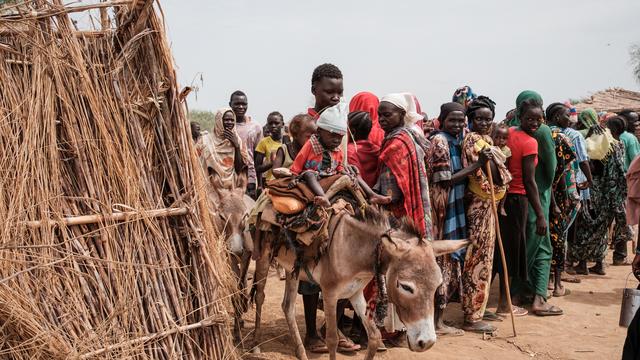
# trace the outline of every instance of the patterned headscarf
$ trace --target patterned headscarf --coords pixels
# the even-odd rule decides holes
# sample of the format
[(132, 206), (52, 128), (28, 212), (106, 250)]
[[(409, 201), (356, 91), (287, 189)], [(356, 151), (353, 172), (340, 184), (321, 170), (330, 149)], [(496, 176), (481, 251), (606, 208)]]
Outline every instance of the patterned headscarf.
[(579, 122), (586, 128), (580, 131), (585, 133), (582, 134), (585, 135), (592, 126), (598, 125), (598, 114), (593, 108), (588, 108), (582, 111), (581, 111), (578, 117)]
[(465, 86), (458, 88), (454, 93), (452, 98), (452, 102), (456, 102), (462, 105), (466, 108), (476, 98), (476, 94), (472, 90), (470, 86), (466, 85)]

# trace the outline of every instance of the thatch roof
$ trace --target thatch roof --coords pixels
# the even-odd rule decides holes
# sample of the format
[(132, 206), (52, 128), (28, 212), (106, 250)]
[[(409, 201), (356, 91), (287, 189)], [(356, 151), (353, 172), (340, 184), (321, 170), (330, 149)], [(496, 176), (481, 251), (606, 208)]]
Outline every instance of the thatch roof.
[[(228, 299), (233, 284), (224, 243), (218, 236), (207, 207), (204, 174), (200, 168), (190, 134), (185, 106), (180, 99), (173, 61), (156, 0), (118, 0), (62, 5), (62, 0), (28, 1), (30, 11), (0, 12), (0, 246), (0, 359), (210, 359), (235, 358), (229, 330)], [(77, 29), (70, 14), (90, 10), (99, 15), (83, 30)]]
[(592, 108), (599, 112), (619, 112), (625, 109), (631, 109), (636, 111), (640, 111), (640, 92), (632, 91), (620, 88), (611, 88), (602, 91), (598, 91), (588, 98), (580, 100), (580, 101), (574, 104), (578, 111), (581, 111), (587, 108)]

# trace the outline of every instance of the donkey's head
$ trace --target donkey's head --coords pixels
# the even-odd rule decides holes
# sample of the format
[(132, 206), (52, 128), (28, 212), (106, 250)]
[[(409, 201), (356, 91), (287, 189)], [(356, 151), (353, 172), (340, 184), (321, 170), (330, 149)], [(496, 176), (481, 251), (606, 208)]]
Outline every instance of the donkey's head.
[(436, 257), (453, 252), (467, 245), (467, 241), (438, 241), (428, 242), (420, 238), (419, 233), (410, 226), (405, 226), (382, 236), (382, 243), (389, 260), (387, 275), (387, 288), (389, 299), (396, 307), (398, 316), (407, 328), (407, 339), (410, 350), (419, 352), (428, 350), (435, 344), (436, 340), (434, 321), (434, 295), (436, 290), (442, 282), (441, 271), (436, 262)]
[(218, 218), (216, 219), (218, 227), (223, 233), (230, 251), (235, 254), (240, 255), (245, 248), (251, 252), (252, 242), (247, 239), (248, 235), (245, 230), (249, 212), (250, 212), (256, 202), (244, 195), (242, 191), (225, 191), (220, 194), (220, 201), (218, 211)]

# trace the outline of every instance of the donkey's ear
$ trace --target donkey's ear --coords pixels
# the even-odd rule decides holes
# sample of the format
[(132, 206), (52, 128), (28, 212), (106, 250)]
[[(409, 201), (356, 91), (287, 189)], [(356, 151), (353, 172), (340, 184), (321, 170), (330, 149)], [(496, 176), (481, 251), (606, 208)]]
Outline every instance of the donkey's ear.
[(431, 242), (431, 243), (435, 256), (441, 256), (447, 254), (452, 253), (465, 247), (469, 245), (469, 241), (465, 239), (461, 240), (435, 240)]
[(408, 242), (404, 241), (405, 240), (393, 239), (389, 234), (385, 234), (381, 236), (382, 244), (387, 252), (393, 257), (398, 258), (400, 257), (410, 250), (411, 246)]

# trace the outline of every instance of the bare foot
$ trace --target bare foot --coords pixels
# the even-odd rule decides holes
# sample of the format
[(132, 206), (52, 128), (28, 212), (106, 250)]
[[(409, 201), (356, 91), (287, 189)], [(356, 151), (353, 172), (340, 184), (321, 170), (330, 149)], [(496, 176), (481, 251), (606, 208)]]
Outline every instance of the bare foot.
[(326, 196), (315, 196), (314, 200), (314, 204), (319, 205), (325, 208), (331, 207), (331, 204), (329, 200)]
[(370, 202), (373, 204), (382, 205), (388, 204), (391, 202), (391, 198), (390, 196), (386, 196), (378, 195), (376, 194), (370, 198)]

